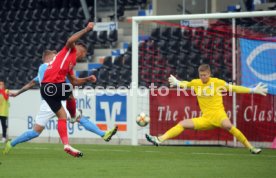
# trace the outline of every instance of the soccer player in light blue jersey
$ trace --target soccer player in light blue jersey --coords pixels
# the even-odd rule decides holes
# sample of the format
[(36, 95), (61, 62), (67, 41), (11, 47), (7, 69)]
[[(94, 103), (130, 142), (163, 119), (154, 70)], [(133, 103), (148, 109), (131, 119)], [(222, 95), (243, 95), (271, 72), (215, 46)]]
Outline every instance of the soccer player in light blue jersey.
[[(35, 122), (33, 129), (25, 132), (21, 135), (14, 139), (10, 141), (8, 141), (3, 151), (3, 154), (7, 154), (10, 150), (18, 144), (21, 143), (28, 141), (35, 138), (39, 136), (44, 129), (49, 120), (56, 117), (55, 113), (51, 110), (49, 106), (46, 101), (42, 99), (40, 107), (40, 111), (36, 117)], [(71, 121), (76, 121), (80, 123), (85, 129), (98, 135), (103, 138), (107, 142), (111, 140), (112, 136), (116, 134), (117, 130), (117, 126), (116, 126), (112, 129), (106, 132), (103, 131), (99, 129), (97, 125), (93, 123), (89, 120), (84, 117), (81, 117), (81, 116), (80, 112), (76, 112), (76, 116), (75, 118), (71, 118), (70, 116), (70, 112), (66, 109), (65, 110), (67, 114), (67, 118)], [(16, 92), (10, 92), (9, 96), (15, 97), (35, 86), (36, 84), (40, 84), (43, 78), (45, 70), (46, 70), (49, 62), (52, 61), (53, 57), (55, 56), (57, 52), (49, 50), (45, 50), (43, 54), (43, 61), (44, 63), (40, 65), (37, 77), (32, 80), (18, 91)], [(64, 101), (63, 100), (62, 104), (65, 109), (66, 107), (66, 102)], [(74, 98), (72, 95), (71, 99)], [(71, 147), (70, 149), (75, 149)]]

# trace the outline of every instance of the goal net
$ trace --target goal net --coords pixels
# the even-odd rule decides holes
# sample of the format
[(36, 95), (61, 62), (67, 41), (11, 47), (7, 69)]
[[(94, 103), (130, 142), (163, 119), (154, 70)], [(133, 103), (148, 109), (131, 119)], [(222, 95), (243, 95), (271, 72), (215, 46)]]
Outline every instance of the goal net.
[[(138, 132), (134, 131), (132, 144), (146, 144), (144, 134), (161, 135), (181, 120), (201, 116), (196, 97), (191, 95), (189, 89), (186, 94), (176, 89), (168, 89), (169, 85), (167, 80), (171, 73), (181, 80), (191, 80), (198, 77), (197, 67), (201, 64), (207, 64), (211, 66), (213, 76), (235, 84), (252, 87), (261, 81), (269, 86), (269, 96), (264, 96), (249, 94), (228, 94), (223, 99), (226, 112), (232, 123), (243, 132), (250, 142), (261, 147), (270, 147), (276, 135), (276, 104), (275, 100), (276, 86), (276, 29), (275, 20), (276, 12), (268, 11), (263, 12), (243, 13), (206, 14), (188, 15), (163, 16), (133, 17), (132, 22), (133, 27), (132, 60), (132, 88), (134, 92), (132, 106), (134, 117), (141, 112), (148, 113), (151, 119), (149, 126), (141, 128), (134, 123), (134, 127)], [(228, 132), (220, 129), (206, 131), (198, 131), (186, 130), (179, 136), (163, 143), (182, 145), (197, 144), (241, 146)], [(139, 96), (139, 89), (133, 85), (137, 84), (143, 91), (147, 91), (147, 95)]]

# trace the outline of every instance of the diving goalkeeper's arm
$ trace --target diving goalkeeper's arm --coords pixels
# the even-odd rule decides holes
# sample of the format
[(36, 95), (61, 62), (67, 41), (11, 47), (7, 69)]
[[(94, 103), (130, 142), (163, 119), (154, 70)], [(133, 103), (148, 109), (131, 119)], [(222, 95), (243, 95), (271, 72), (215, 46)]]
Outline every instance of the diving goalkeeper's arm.
[(170, 77), (168, 79), (170, 86), (171, 87), (175, 87), (175, 86), (183, 88), (187, 88), (188, 87), (188, 83), (190, 82), (186, 81), (180, 81), (176, 79), (177, 78), (172, 75), (170, 75)]
[(260, 82), (256, 87), (252, 88), (250, 88), (242, 86), (227, 84), (226, 85), (228, 91), (230, 91), (230, 90), (237, 93), (250, 93), (259, 94), (265, 96), (266, 96), (266, 95), (268, 91), (267, 85)]

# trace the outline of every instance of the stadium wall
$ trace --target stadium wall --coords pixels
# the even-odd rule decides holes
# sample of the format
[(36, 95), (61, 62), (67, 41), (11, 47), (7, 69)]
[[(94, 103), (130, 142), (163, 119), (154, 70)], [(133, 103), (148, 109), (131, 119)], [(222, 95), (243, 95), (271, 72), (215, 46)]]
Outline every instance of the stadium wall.
[[(115, 124), (119, 125), (119, 131), (111, 142), (115, 144), (130, 144), (132, 128), (131, 120), (128, 118), (134, 118), (131, 114), (132, 110), (129, 103), (131, 103), (132, 97), (126, 96), (130, 94), (128, 90), (124, 90), (117, 92), (110, 91), (104, 92), (100, 90), (92, 90), (88, 91), (82, 90), (77, 90), (73, 92), (77, 100), (77, 108), (82, 109), (84, 117), (85, 117), (98, 125), (101, 129), (106, 130), (112, 128)], [(10, 104), (9, 127), (8, 134), (11, 139), (18, 136), (27, 130), (32, 128), (34, 124), (36, 116), (39, 110), (40, 102), (40, 94), (38, 90), (32, 90), (21, 95), (15, 98), (10, 98)], [(68, 131), (70, 139), (73, 143), (105, 143), (99, 136), (85, 130), (82, 126), (77, 123), (73, 125), (68, 122)], [(59, 136), (57, 130), (57, 119), (53, 118), (48, 124), (40, 136), (40, 137), (32, 141), (37, 142), (47, 142), (54, 143), (59, 142)], [(138, 130), (138, 139), (144, 137), (144, 133), (148, 133), (149, 128), (147, 127)], [(149, 108), (148, 104), (144, 103), (144, 108)], [(148, 98), (148, 96), (146, 95), (140, 97)], [(145, 112), (149, 111), (145, 109)]]

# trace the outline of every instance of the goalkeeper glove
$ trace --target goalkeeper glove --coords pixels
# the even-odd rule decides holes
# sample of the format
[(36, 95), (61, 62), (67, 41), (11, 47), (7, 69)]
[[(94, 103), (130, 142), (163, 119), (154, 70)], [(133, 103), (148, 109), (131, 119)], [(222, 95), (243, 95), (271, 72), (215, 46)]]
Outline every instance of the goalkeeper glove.
[(178, 86), (180, 81), (176, 79), (173, 75), (170, 75), (170, 77), (168, 79), (170, 86), (171, 87)]
[(268, 91), (267, 85), (260, 82), (256, 87), (252, 88), (251, 87), (251, 92), (255, 94), (260, 94), (261, 95), (266, 96), (266, 95)]

